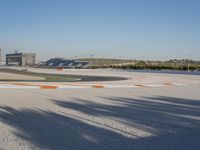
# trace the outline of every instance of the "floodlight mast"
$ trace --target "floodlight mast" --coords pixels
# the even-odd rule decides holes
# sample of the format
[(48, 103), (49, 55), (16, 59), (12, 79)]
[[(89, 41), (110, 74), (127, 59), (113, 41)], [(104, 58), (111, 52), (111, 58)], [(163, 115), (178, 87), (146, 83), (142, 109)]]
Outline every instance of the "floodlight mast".
[(190, 60), (190, 55), (188, 55), (188, 72), (190, 72), (190, 65), (189, 58)]
[(2, 64), (2, 49), (0, 47), (0, 67)]

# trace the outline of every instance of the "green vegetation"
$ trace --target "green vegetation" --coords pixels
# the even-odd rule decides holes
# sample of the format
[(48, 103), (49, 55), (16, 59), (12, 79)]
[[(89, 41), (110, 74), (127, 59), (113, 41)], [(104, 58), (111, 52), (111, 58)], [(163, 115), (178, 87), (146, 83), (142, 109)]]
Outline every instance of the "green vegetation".
[[(124, 69), (142, 69), (161, 70), (188, 70), (188, 60), (185, 59), (179, 60), (176, 59), (167, 61), (148, 61), (134, 60), (130, 60), (112, 59), (104, 59), (88, 58), (84, 58), (86, 59), (81, 59), (79, 60), (89, 61), (90, 63), (89, 68), (105, 68)], [(196, 70), (199, 71), (200, 69), (200, 61), (189, 60), (189, 69), (192, 71)]]

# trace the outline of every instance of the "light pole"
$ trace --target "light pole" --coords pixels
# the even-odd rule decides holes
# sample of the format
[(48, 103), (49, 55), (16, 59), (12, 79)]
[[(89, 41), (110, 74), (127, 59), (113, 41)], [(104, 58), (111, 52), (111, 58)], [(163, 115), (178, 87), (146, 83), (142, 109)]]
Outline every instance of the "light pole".
[(188, 55), (188, 72), (190, 72), (190, 65), (189, 58), (190, 60), (190, 55)]
[(2, 63), (2, 51), (0, 47), (0, 67)]

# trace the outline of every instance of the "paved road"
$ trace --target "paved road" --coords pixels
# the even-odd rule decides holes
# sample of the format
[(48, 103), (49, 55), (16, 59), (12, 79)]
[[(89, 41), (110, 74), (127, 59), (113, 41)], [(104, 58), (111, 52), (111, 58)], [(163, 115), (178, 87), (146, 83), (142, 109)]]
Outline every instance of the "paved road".
[[(125, 88), (152, 87), (175, 86), (180, 86), (187, 85), (196, 84), (200, 83), (200, 76), (177, 75), (164, 74), (142, 73), (128, 72), (117, 70), (89, 70), (91, 69), (73, 70), (75, 69), (70, 70), (68, 69), (61, 72), (53, 69), (40, 69), (28, 68), (29, 71), (37, 73), (56, 74), (63, 74), (63, 77), (66, 73), (68, 77), (69, 76), (80, 76), (84, 77), (84, 81), (79, 81), (78, 79), (75, 83), (67, 82), (41, 82), (43, 81), (35, 82), (17, 81), (12, 81), (6, 82), (0, 81), (0, 89), (4, 88), (13, 89), (17, 88), (24, 89), (37, 88), (42, 89), (46, 88), (50, 89), (54, 89), (85, 88)], [(19, 69), (21, 68), (16, 68)], [(13, 77), (15, 76), (14, 74)]]
[[(158, 82), (168, 79), (178, 82), (186, 82), (187, 84), (177, 86), (173, 85), (154, 87), (148, 87), (142, 86), (138, 88), (127, 87), (107, 88), (79, 88), (75, 89), (71, 88), (65, 89), (26, 89), (14, 88), (6, 89), (4, 88), (0, 89), (0, 149), (45, 149), (52, 150), (57, 149), (100, 150), (104, 149), (109, 150), (131, 150), (135, 149), (142, 150), (172, 150), (177, 149), (186, 150), (190, 149), (195, 150), (200, 150), (200, 95), (199, 91), (200, 87), (199, 83), (200, 79), (196, 76), (170, 75), (139, 74), (135, 73), (125, 74), (122, 72), (118, 72), (117, 75), (124, 76), (138, 77), (136, 81), (141, 83)], [(125, 84), (132, 82), (133, 78), (126, 83), (122, 81), (109, 83), (114, 85)], [(103, 71), (88, 71), (83, 74), (98, 74)], [(114, 73), (111, 71), (104, 71), (106, 76)], [(145, 77), (148, 76), (145, 80), (141, 77)]]

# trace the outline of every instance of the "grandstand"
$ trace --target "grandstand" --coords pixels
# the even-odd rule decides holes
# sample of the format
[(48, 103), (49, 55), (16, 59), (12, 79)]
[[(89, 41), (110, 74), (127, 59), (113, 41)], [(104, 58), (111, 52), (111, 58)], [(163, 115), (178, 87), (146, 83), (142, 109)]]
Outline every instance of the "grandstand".
[(59, 67), (66, 68), (87, 68), (90, 62), (88, 61), (71, 60), (70, 60), (62, 58), (53, 58), (45, 62), (42, 62), (37, 65), (37, 67), (50, 68), (55, 68)]

